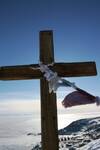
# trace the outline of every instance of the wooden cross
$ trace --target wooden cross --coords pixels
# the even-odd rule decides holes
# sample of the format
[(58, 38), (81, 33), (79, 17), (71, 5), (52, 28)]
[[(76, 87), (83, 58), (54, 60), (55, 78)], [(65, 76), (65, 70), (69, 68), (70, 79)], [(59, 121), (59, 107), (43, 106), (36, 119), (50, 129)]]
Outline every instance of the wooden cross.
[[(41, 119), (42, 147), (43, 150), (58, 150), (59, 148), (58, 139), (58, 135), (57, 116), (56, 95), (55, 93), (49, 93), (48, 84), (48, 83), (39, 69), (35, 70), (34, 70), (30, 67), (39, 67), (39, 64), (33, 64), (29, 65), (24, 65), (12, 66), (8, 66), (0, 67), (0, 80), (19, 80), (36, 79), (40, 79), (41, 97)], [(88, 76), (97, 75), (95, 62), (76, 62), (74, 63), (54, 63), (54, 65), (50, 67), (50, 69), (58, 73), (58, 76), (63, 77), (69, 77)], [(54, 62), (54, 56), (53, 37), (53, 33), (50, 29), (50, 31), (40, 31), (40, 62), (42, 62), (44, 64), (49, 64), (53, 62)]]

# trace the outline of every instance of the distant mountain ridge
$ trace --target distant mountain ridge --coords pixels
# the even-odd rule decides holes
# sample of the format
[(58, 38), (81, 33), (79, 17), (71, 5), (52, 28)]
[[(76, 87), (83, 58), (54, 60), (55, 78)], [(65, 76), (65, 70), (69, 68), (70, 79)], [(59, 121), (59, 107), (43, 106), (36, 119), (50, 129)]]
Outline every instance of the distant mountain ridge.
[[(88, 150), (100, 150), (100, 145), (99, 147), (100, 139), (100, 117), (94, 117), (96, 118), (81, 119), (73, 122), (69, 125), (64, 128), (59, 130), (58, 132), (59, 136), (59, 150), (85, 150), (83, 149)], [(39, 150), (39, 149), (41, 150), (41, 144), (37, 144), (39, 145), (34, 146), (32, 150)], [(93, 148), (91, 147), (97, 147), (95, 148), (91, 149)]]
[(59, 135), (67, 135), (76, 133), (81, 131), (84, 132), (82, 131), (86, 132), (91, 131), (94, 129), (94, 131), (100, 131), (100, 117), (95, 117), (95, 118), (81, 119), (73, 122), (69, 125), (65, 127), (62, 129), (61, 129), (58, 131)]
[[(96, 142), (94, 142), (100, 139), (100, 117), (96, 117), (94, 118), (82, 119), (72, 122), (71, 124), (64, 128), (59, 130), (58, 132), (60, 137), (60, 149), (58, 150), (63, 150), (62, 146), (63, 147), (67, 149), (65, 150), (68, 150), (72, 148), (72, 149), (77, 150), (82, 150), (80, 149), (84, 150), (85, 149), (81, 149), (85, 146), (85, 148), (86, 150), (90, 150), (90, 149), (92, 150), (93, 145), (93, 143), (94, 143), (97, 149), (93, 149), (94, 150), (100, 150), (100, 145)], [(91, 146), (92, 144), (92, 148)], [(97, 148), (98, 146), (99, 148)]]

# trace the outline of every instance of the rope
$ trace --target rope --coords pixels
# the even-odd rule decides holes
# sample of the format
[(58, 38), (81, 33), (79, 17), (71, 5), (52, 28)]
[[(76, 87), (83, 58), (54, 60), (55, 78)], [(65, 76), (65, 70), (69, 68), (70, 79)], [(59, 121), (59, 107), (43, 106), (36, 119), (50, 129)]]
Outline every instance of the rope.
[(53, 66), (55, 64), (53, 63), (46, 65), (41, 62), (39, 64), (39, 67), (35, 68), (36, 67), (30, 67), (33, 69), (39, 69), (43, 74), (44, 72), (44, 77), (45, 77), (49, 84), (49, 93), (53, 92), (55, 93), (59, 87), (63, 86), (67, 87), (71, 87), (80, 92), (84, 94), (92, 97), (96, 103), (97, 107), (98, 106), (100, 105), (100, 97), (96, 96), (96, 97), (85, 91), (79, 88), (75, 85), (75, 83), (69, 81), (58, 76), (57, 72), (53, 72), (49, 67), (49, 66)]

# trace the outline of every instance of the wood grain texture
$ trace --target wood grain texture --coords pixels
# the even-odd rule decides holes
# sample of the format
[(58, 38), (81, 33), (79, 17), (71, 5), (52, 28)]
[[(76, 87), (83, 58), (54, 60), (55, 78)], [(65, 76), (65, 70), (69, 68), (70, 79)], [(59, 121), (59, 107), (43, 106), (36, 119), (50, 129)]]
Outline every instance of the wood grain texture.
[[(96, 66), (95, 62), (75, 62), (71, 63), (56, 63), (51, 67), (49, 68), (55, 72), (57, 72), (60, 77), (75, 77), (88, 76), (92, 76), (97, 74), (96, 67)], [(0, 67), (0, 80), (18, 80), (35, 79), (39, 79), (44, 76), (43, 75), (39, 69), (31, 69), (33, 68), (37, 68), (40, 66), (37, 64), (32, 64), (28, 65), (24, 65), (12, 66), (8, 66)]]
[[(58, 133), (57, 116), (57, 111), (56, 98), (56, 94), (53, 93), (53, 91), (50, 95), (49, 90), (48, 83), (43, 77), (40, 81), (41, 93), (41, 120), (42, 138), (42, 149), (45, 150), (57, 150), (59, 149), (58, 142)], [(41, 61), (45, 64), (51, 63), (54, 62), (53, 42), (53, 35), (52, 31), (47, 31), (49, 32), (40, 32), (40, 61)]]
[(54, 68), (53, 66), (53, 70), (57, 72), (60, 77), (77, 77), (86, 76), (90, 76), (97, 75), (96, 66), (95, 62), (74, 62), (72, 63), (55, 63)]

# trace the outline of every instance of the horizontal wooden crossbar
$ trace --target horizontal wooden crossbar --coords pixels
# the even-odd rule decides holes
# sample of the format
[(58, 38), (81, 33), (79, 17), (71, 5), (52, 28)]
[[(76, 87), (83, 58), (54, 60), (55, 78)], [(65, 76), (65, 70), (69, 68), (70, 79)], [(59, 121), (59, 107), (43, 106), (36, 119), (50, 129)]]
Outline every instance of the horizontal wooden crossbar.
[(96, 65), (95, 62), (75, 62), (71, 63), (59, 63), (55, 64), (54, 69), (55, 70), (57, 70), (59, 76), (66, 77), (75, 77), (88, 76), (92, 76), (97, 75)]
[[(97, 74), (96, 67), (96, 66), (95, 62), (74, 62), (72, 63), (56, 63), (52, 66), (49, 68), (51, 69), (55, 72), (57, 72), (60, 77), (74, 77), (78, 76), (76, 77), (85, 76), (92, 76)], [(43, 77), (43, 75), (39, 69), (32, 69), (33, 66), (33, 68), (37, 68), (40, 66), (37, 64), (32, 64), (28, 65), (22, 65), (12, 66), (8, 66), (0, 67), (0, 80), (18, 80), (35, 79), (41, 79), (39, 78)]]

